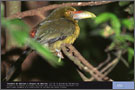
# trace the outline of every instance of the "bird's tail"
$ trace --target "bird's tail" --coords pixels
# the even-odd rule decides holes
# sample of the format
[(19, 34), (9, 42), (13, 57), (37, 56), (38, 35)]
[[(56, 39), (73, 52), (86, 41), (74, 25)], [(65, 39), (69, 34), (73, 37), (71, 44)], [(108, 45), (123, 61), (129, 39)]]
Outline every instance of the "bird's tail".
[(33, 50), (28, 47), (17, 60), (11, 67), (7, 73), (5, 78), (2, 79), (2, 81), (10, 81), (14, 79), (14, 77), (15, 77), (19, 74), (21, 70), (21, 66), (23, 62), (29, 53), (32, 52), (32, 51)]

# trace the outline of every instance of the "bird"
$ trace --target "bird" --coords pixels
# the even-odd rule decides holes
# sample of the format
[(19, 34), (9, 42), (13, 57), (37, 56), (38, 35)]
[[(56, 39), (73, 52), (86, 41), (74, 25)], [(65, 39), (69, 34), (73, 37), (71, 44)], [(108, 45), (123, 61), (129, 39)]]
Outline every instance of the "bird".
[(61, 45), (64, 44), (73, 44), (74, 42), (77, 38), (79, 36), (80, 30), (78, 23), (78, 20), (89, 18), (93, 18), (97, 16), (93, 13), (86, 11), (77, 11), (75, 8), (67, 6), (66, 7), (62, 7), (58, 8), (51, 13), (48, 17), (36, 26), (30, 34), (32, 38), (35, 38), (33, 39), (37, 41), (41, 44), (44, 45), (44, 46), (49, 48), (51, 52), (55, 53), (59, 58), (64, 58), (61, 52)]
[[(36, 26), (31, 30), (30, 35), (31, 38), (38, 42), (45, 47), (50, 49), (50, 51), (54, 53), (54, 55), (58, 56), (61, 60), (62, 59), (64, 58), (61, 52), (61, 48), (62, 44), (73, 44), (78, 37), (80, 33), (80, 28), (78, 24), (78, 21), (82, 19), (93, 18), (97, 17), (96, 16), (94, 13), (87, 11), (78, 11), (74, 8), (70, 6), (63, 6), (65, 7), (60, 7), (51, 12), (50, 14), (46, 19), (42, 21)], [(17, 70), (18, 67), (21, 66), (21, 65), (29, 53), (33, 51), (31, 48), (27, 48), (20, 57), (13, 65), (9, 70), (8, 74), (7, 75), (3, 80), (3, 81), (7, 81), (11, 80), (14, 74)]]

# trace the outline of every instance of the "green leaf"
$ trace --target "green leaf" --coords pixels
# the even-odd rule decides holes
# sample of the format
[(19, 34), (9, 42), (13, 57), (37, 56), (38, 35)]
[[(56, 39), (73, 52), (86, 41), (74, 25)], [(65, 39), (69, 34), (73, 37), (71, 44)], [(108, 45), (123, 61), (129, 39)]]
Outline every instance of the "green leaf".
[(35, 41), (29, 37), (28, 32), (29, 28), (28, 27), (22, 20), (18, 19), (7, 20), (3, 18), (2, 21), (2, 25), (7, 28), (7, 29), (10, 33), (11, 35), (18, 44), (22, 44), (25, 45), (23, 44), (27, 45), (38, 52), (39, 54), (45, 58), (45, 60), (53, 66), (55, 67), (59, 65), (62, 65), (62, 62), (58, 62), (58, 58), (52, 54), (49, 50), (49, 49), (46, 48), (39, 43)]
[(134, 18), (133, 17), (128, 19), (124, 19), (123, 18), (122, 23), (124, 26), (125, 27), (129, 30), (134, 30)]
[(124, 36), (123, 38), (120, 34), (120, 36), (115, 37), (115, 42), (116, 40), (117, 44), (119, 44), (126, 41), (124, 38)]
[(117, 40), (119, 40), (119, 42), (124, 42), (124, 44), (126, 40), (127, 40), (131, 42), (134, 42), (134, 39), (132, 35), (124, 34), (123, 36), (122, 34), (114, 38)]
[(134, 42), (134, 37), (130, 35), (126, 34), (121, 36), (126, 40), (131, 41), (129, 42)]
[(107, 21), (108, 19), (109, 21), (108, 13), (103, 13), (101, 14), (94, 19), (96, 24), (100, 24)]
[(98, 16), (95, 18), (95, 22), (97, 25), (108, 21), (109, 20), (110, 20), (112, 27), (112, 28), (115, 32), (116, 36), (119, 36), (120, 34), (120, 29), (121, 25), (119, 20), (116, 15), (112, 13), (106, 13), (108, 12), (104, 13), (103, 13)]
[(14, 39), (14, 41), (15, 39), (17, 43), (21, 45), (24, 45), (25, 44), (28, 37), (28, 34), (25, 32), (23, 32), (19, 30), (13, 30), (11, 31), (10, 32), (10, 33)]
[(16, 25), (16, 29), (17, 27), (21, 30), (19, 31), (26, 31), (27, 34), (29, 30), (29, 29), (28, 25), (24, 23), (24, 21), (20, 19), (12, 19), (12, 21), (11, 19), (9, 23), (13, 26)]
[(131, 2), (127, 1), (120, 1), (119, 4), (119, 6), (124, 6), (129, 4)]
[(134, 49), (129, 47), (128, 50), (128, 61), (131, 65), (131, 63), (133, 59), (132, 59), (134, 55)]

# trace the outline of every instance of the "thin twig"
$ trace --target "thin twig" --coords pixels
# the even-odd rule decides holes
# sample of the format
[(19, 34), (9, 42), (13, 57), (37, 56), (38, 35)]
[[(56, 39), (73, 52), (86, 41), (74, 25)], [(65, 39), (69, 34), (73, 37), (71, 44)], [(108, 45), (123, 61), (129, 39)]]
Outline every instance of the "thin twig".
[(105, 67), (101, 70), (102, 74), (104, 72), (110, 67), (118, 62), (121, 56), (121, 51), (119, 51), (118, 54), (117, 58), (115, 59)]
[(38, 16), (42, 18), (46, 18), (43, 16), (45, 11), (51, 10), (59, 7), (68, 6), (94, 6), (106, 4), (113, 2), (111, 1), (100, 1), (94, 2), (90, 1), (92, 2), (78, 2), (70, 3), (56, 4), (45, 6), (44, 7), (31, 10), (26, 11), (19, 13), (17, 13), (7, 18), (10, 18), (8, 19), (17, 18), (23, 18), (27, 16)]
[(128, 63), (122, 56), (120, 59), (124, 64), (127, 68), (129, 68), (129, 64)]
[(110, 54), (107, 54), (107, 59), (103, 62), (99, 64), (96, 68), (99, 69), (110, 61), (111, 57)]
[(84, 82), (85, 81), (90, 81), (89, 78), (86, 77), (83, 73), (78, 70), (77, 71)]
[(113, 65), (105, 72), (104, 71), (104, 75), (106, 75), (110, 73), (115, 67), (118, 63), (119, 61), (119, 59), (117, 59), (117, 62)]
[[(122, 52), (120, 51), (118, 51), (118, 55), (117, 56), (113, 61), (103, 68), (100, 72), (105, 74), (103, 75), (106, 75), (112, 71), (115, 66), (116, 66), (119, 61), (121, 57)], [(92, 77), (88, 80), (94, 80), (94, 78)], [(107, 71), (106, 72), (106, 70), (107, 70)]]

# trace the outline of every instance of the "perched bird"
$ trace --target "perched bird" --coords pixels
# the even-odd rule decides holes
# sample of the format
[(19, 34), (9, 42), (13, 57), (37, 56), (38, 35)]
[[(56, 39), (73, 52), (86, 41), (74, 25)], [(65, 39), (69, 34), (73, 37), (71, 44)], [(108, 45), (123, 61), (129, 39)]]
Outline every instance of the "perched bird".
[(96, 17), (95, 14), (92, 13), (87, 11), (76, 11), (76, 9), (72, 7), (61, 7), (57, 9), (52, 12), (47, 18), (34, 28), (34, 32), (33, 30), (31, 34), (32, 37), (43, 45), (49, 48), (52, 52), (56, 52), (57, 56), (61, 58), (63, 58), (62, 54), (61, 53), (61, 45), (65, 43), (69, 44), (73, 44), (76, 39), (78, 36), (80, 32), (80, 29), (78, 24), (78, 20), (87, 18), (91, 18)]
[[(92, 13), (87, 11), (76, 11), (76, 9), (72, 7), (60, 7), (55, 10), (44, 20), (35, 27), (30, 34), (30, 35), (33, 39), (37, 41), (46, 47), (48, 47), (50, 50), (51, 51), (55, 53), (59, 58), (63, 58), (63, 56), (61, 52), (61, 45), (66, 43), (69, 44), (73, 44), (76, 39), (78, 36), (80, 32), (80, 29), (78, 24), (78, 20), (83, 19), (89, 18), (93, 18), (96, 17), (95, 14)], [(3, 80), (4, 81), (8, 81), (12, 79), (12, 77), (14, 74), (18, 69), (17, 69), (23, 62), (27, 55), (28, 54), (32, 51), (30, 48), (27, 48), (20, 57), (10, 69), (7, 75)]]

